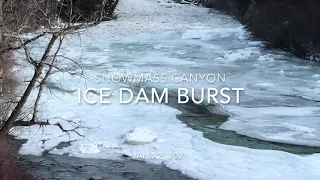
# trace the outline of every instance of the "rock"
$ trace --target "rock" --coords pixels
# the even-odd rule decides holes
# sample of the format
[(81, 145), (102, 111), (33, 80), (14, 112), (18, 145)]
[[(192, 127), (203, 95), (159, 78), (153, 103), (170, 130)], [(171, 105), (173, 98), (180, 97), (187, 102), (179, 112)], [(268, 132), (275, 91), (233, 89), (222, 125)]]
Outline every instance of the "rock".
[(102, 180), (104, 178), (101, 176), (93, 176), (89, 179), (92, 180)]

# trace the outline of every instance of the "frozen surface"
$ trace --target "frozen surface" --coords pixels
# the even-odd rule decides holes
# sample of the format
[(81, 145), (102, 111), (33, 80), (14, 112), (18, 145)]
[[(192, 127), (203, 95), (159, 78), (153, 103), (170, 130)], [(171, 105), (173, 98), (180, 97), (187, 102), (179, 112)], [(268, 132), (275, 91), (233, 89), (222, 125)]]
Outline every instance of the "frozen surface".
[[(57, 154), (67, 154), (78, 157), (101, 158), (117, 158), (120, 153), (154, 163), (162, 163), (170, 168), (178, 170), (192, 177), (205, 180), (214, 179), (228, 180), (235, 179), (243, 180), (272, 179), (312, 180), (320, 178), (319, 155), (301, 156), (278, 151), (264, 151), (218, 144), (204, 138), (202, 132), (194, 131), (175, 117), (182, 112), (162, 104), (148, 104), (144, 103), (120, 105), (118, 87), (153, 87), (174, 89), (180, 87), (193, 88), (218, 87), (242, 87), (246, 89), (241, 98), (241, 104), (236, 106), (234, 102), (225, 107), (232, 116), (220, 128), (232, 130), (245, 135), (267, 140), (320, 146), (320, 126), (319, 117), (320, 85), (319, 66), (303, 63), (294, 58), (289, 59), (279, 52), (266, 52), (259, 48), (260, 42), (246, 41), (246, 34), (239, 24), (228, 17), (214, 12), (210, 14), (207, 9), (168, 3), (159, 3), (155, 0), (123, 0), (118, 8), (119, 20), (107, 22), (85, 32), (81, 38), (75, 35), (68, 38), (61, 52), (65, 56), (77, 60), (84, 70), (84, 78), (64, 73), (56, 73), (50, 78), (48, 85), (51, 89), (45, 89), (42, 101), (41, 111), (43, 117), (62, 124), (65, 129), (77, 129), (84, 137), (71, 132), (67, 134), (62, 132), (55, 126), (41, 128), (37, 126), (25, 128), (15, 128), (14, 135), (21, 139), (29, 139), (22, 147), (19, 153), (41, 155), (45, 150)], [(94, 74), (132, 74), (134, 73), (150, 74), (155, 73), (175, 74), (218, 73), (227, 75), (227, 83), (175, 83), (171, 81), (164, 83), (96, 83)], [(90, 105), (83, 103), (77, 104), (76, 88), (84, 89), (88, 87), (101, 88), (111, 88), (111, 105)], [(144, 145), (128, 145), (125, 141), (135, 127), (143, 127), (149, 130), (134, 132), (129, 139), (135, 141), (152, 142)], [(68, 60), (60, 60), (61, 67), (77, 73), (80, 68)], [(31, 52), (38, 56), (45, 44), (41, 42)], [(71, 146), (60, 149), (55, 147), (62, 142), (71, 142)], [(97, 94), (90, 94), (89, 99), (98, 99)]]
[(320, 146), (319, 138), (320, 136), (320, 127), (319, 123), (320, 113), (320, 107), (315, 108), (313, 107), (283, 107), (280, 106), (276, 107), (264, 107), (254, 108), (234, 107), (230, 107), (230, 111), (234, 114), (230, 119), (220, 127), (227, 130), (234, 130), (241, 134), (266, 140), (278, 142), (285, 142), (295, 144), (318, 146)]

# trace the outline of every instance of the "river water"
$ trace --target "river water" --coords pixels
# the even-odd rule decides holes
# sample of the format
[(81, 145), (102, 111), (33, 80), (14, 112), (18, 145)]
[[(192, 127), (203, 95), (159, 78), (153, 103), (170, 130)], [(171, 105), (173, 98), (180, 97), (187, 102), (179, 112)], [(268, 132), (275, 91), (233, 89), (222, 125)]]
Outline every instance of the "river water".
[[(173, 29), (155, 33), (143, 33), (126, 38), (110, 39), (86, 37), (80, 41), (78, 37), (71, 37), (61, 51), (63, 55), (76, 60), (77, 64), (72, 61), (61, 59), (61, 67), (72, 72), (83, 72), (84, 76), (75, 76), (65, 72), (57, 72), (50, 79), (43, 100), (44, 105), (42, 109), (45, 117), (53, 119), (58, 116), (64, 119), (71, 119), (84, 128), (79, 131), (86, 136), (80, 137), (75, 134), (64, 134), (56, 127), (47, 127), (41, 130), (37, 127), (26, 128), (18, 133), (18, 138), (30, 140), (21, 147), (21, 153), (39, 155), (43, 152), (84, 158), (115, 159), (120, 153), (132, 157), (135, 153), (158, 152), (164, 154), (181, 153), (186, 157), (182, 160), (143, 159), (148, 162), (161, 163), (172, 169), (178, 170), (194, 178), (205, 179), (219, 178), (230, 179), (235, 177), (242, 179), (252, 177), (267, 178), (269, 173), (277, 173), (277, 178), (312, 179), (320, 177), (320, 171), (316, 163), (320, 149), (320, 66), (294, 57), (283, 52), (265, 50), (261, 48), (261, 42), (250, 40), (246, 32), (238, 23), (218, 26), (192, 26), (186, 29)], [(158, 73), (170, 77), (174, 74), (223, 74), (227, 77), (225, 83), (192, 82), (176, 83), (169, 81), (165, 83), (130, 83), (126, 82), (112, 83), (97, 83), (94, 75), (127, 74), (156, 74)], [(195, 88), (197, 99), (201, 88), (224, 88), (222, 87), (243, 88), (240, 104), (235, 103), (236, 94), (231, 94), (232, 102), (227, 105), (222, 105), (203, 103), (198, 105), (191, 103), (177, 104), (177, 88)], [(149, 104), (141, 102), (124, 105), (119, 103), (119, 91), (121, 87), (131, 88), (136, 96), (140, 88), (169, 88), (169, 104)], [(77, 88), (111, 88), (111, 105), (90, 105), (83, 103), (77, 104)], [(158, 141), (152, 144), (140, 146), (129, 146), (124, 144), (123, 136), (136, 126), (149, 129), (158, 134)], [(54, 119), (64, 124), (67, 129), (76, 126), (61, 119)], [(71, 142), (69, 147), (55, 148), (60, 142)], [(34, 51), (36, 55), (44, 46), (40, 44)], [(98, 98), (97, 94), (93, 94), (89, 97), (93, 99)], [(216, 14), (210, 13), (207, 18)], [(275, 168), (278, 163), (282, 167)], [(261, 175), (266, 170), (267, 174)], [(231, 171), (235, 174), (227, 173)]]

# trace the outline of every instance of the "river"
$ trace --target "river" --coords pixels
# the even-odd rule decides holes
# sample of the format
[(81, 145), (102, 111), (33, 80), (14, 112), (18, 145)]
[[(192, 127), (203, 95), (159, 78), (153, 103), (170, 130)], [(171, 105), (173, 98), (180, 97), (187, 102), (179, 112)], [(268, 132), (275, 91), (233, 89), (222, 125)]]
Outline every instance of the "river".
[[(61, 58), (60, 65), (70, 72), (83, 72), (83, 76), (76, 76), (63, 72), (55, 73), (50, 79), (43, 100), (42, 112), (44, 117), (63, 123), (66, 128), (73, 128), (75, 124), (64, 121), (66, 119), (77, 122), (83, 128), (79, 130), (85, 137), (80, 137), (76, 134), (65, 134), (56, 127), (47, 127), (43, 129), (32, 127), (21, 129), (15, 134), (20, 139), (28, 139), (19, 152), (23, 154), (41, 155), (43, 152), (84, 158), (107, 159), (116, 159), (123, 154), (130, 157), (136, 153), (159, 152), (163, 154), (180, 153), (184, 155), (184, 159), (143, 159), (149, 163), (163, 164), (171, 169), (178, 170), (193, 178), (206, 179), (251, 179), (265, 179), (275, 174), (274, 179), (316, 179), (320, 177), (318, 166), (320, 147), (320, 65), (305, 61), (280, 51), (268, 51), (261, 48), (263, 43), (252, 40), (240, 24), (228, 16), (215, 11), (195, 7), (167, 4), (160, 5), (151, 0), (139, 0), (143, 5), (155, 8), (145, 9), (131, 16), (125, 15), (116, 22), (109, 22), (84, 32), (80, 39), (77, 34), (69, 38), (61, 51), (63, 55), (76, 60), (78, 64)], [(157, 74), (165, 74), (170, 77), (174, 74), (226, 74), (226, 83), (191, 82), (177, 83), (170, 81), (164, 83), (129, 83), (125, 82), (115, 83), (96, 83), (95, 74)], [(217, 105), (204, 103), (197, 105), (192, 103), (182, 104), (176, 103), (176, 88), (195, 88), (198, 97), (201, 88), (222, 88), (225, 87), (245, 88), (241, 96), (241, 103), (237, 104), (233, 101), (227, 105)], [(170, 103), (166, 104), (149, 104), (141, 102), (137, 104), (119, 104), (118, 90), (122, 87), (132, 88), (136, 96), (138, 88), (169, 88)], [(77, 104), (77, 88), (112, 88), (111, 105), (90, 105), (83, 103)], [(135, 146), (125, 145), (123, 138), (133, 127), (144, 127), (156, 133), (158, 137), (157, 142), (147, 145)], [(34, 50), (34, 55), (39, 55), (45, 44), (43, 39)], [(179, 12), (188, 19), (173, 18), (176, 14), (170, 12)], [(55, 147), (62, 142), (70, 142), (70, 146), (59, 148)], [(115, 38), (111, 38), (117, 31), (120, 35)], [(143, 18), (147, 18), (151, 24), (143, 22)], [(89, 98), (98, 98), (95, 93)], [(156, 8), (158, 15), (152, 16)], [(145, 26), (154, 30), (143, 30)], [(230, 97), (235, 100), (235, 93)], [(132, 22), (139, 22), (139, 28), (136, 24)]]

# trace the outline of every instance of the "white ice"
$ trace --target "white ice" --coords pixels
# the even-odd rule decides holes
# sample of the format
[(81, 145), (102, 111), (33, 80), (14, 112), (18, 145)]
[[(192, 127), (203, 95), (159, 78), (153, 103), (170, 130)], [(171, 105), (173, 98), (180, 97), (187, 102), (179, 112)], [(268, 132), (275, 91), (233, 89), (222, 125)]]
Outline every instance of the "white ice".
[(153, 132), (145, 128), (137, 127), (132, 130), (132, 131), (125, 135), (125, 139), (126, 143), (132, 145), (136, 145), (149, 144), (153, 142), (158, 138), (156, 133)]

